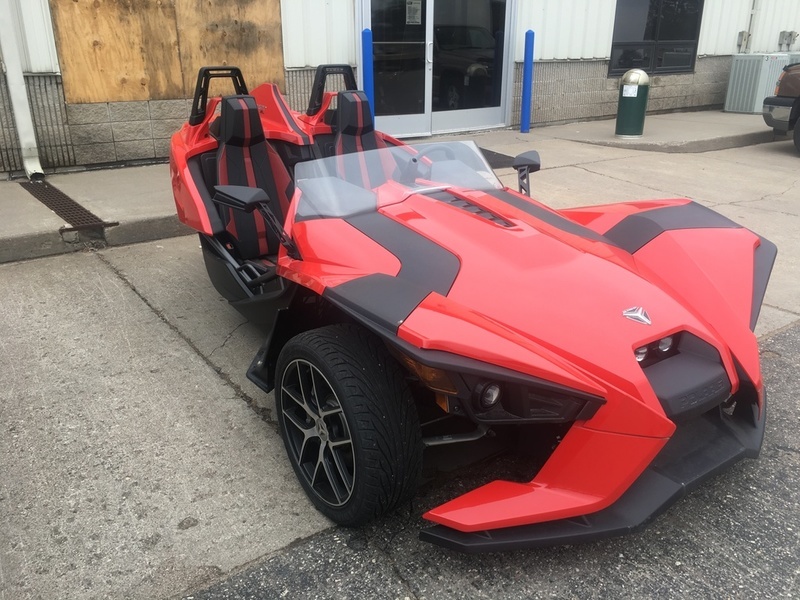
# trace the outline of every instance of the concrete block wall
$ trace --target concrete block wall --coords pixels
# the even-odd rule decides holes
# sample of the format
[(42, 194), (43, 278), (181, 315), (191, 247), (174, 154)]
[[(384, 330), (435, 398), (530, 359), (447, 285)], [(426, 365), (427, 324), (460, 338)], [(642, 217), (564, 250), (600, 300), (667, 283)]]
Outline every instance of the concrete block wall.
[[(534, 86), (532, 106), (532, 124), (537, 125), (553, 124), (599, 118), (607, 118), (616, 116), (620, 77), (608, 77), (608, 60), (588, 60), (584, 61), (541, 61), (534, 64)], [(730, 56), (698, 57), (694, 73), (666, 74), (651, 76), (648, 112), (659, 112), (676, 110), (721, 108), (724, 103), (732, 61)], [(522, 66), (519, 62), (515, 67), (515, 83), (512, 104), (512, 125), (519, 125), (522, 88)]]
[(112, 162), (123, 162), (168, 157), (170, 137), (187, 120), (191, 107), (191, 100), (180, 99), (175, 100), (163, 100), (78, 104), (67, 105), (67, 116), (77, 164), (82, 165)]

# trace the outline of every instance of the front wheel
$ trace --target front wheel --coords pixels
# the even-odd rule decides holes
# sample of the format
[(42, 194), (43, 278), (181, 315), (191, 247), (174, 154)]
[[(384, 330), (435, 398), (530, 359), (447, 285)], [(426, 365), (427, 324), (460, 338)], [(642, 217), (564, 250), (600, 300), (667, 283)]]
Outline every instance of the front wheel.
[(338, 524), (350, 526), (360, 525), (395, 508), (414, 494), (420, 477), (422, 462), (421, 434), (416, 408), (401, 370), (378, 338), (362, 328), (351, 325), (334, 325), (302, 333), (291, 339), (282, 350), (278, 359), (275, 396), (277, 418), (289, 459), (302, 486), (317, 509)]
[(797, 150), (800, 151), (800, 118), (795, 124), (793, 131), (793, 138), (794, 144)]

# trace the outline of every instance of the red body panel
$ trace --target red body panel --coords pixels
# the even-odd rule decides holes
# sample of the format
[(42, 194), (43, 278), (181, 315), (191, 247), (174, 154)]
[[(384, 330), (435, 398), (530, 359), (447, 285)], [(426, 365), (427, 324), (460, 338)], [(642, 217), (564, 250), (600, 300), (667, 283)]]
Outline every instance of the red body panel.
[(615, 502), (651, 461), (666, 442), (666, 438), (649, 438), (592, 431), (577, 425), (570, 430), (557, 451), (534, 480), (529, 484), (495, 481), (474, 490), (427, 512), (423, 518), (466, 532), (530, 524), (573, 517), (601, 510)]

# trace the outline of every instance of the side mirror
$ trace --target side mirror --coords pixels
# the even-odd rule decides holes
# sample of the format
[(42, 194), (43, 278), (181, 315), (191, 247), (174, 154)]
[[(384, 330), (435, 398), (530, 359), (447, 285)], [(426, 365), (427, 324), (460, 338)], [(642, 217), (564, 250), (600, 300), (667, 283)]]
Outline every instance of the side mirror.
[(513, 168), (517, 171), (518, 179), (519, 191), (524, 194), (530, 197), (529, 174), (537, 172), (541, 169), (541, 161), (538, 151), (532, 150), (518, 155), (514, 160), (512, 164)]
[(252, 212), (261, 204), (269, 202), (269, 197), (263, 189), (236, 185), (219, 185), (215, 187), (214, 202), (218, 204), (247, 212)]

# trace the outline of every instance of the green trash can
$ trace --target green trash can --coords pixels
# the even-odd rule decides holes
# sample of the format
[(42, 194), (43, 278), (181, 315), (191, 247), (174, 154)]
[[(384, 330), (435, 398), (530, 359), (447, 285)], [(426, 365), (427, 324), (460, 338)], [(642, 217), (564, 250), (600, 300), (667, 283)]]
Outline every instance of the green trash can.
[(642, 137), (649, 93), (649, 77), (646, 72), (640, 69), (633, 69), (626, 72), (621, 79), (620, 85), (615, 136), (621, 138), (637, 138)]

